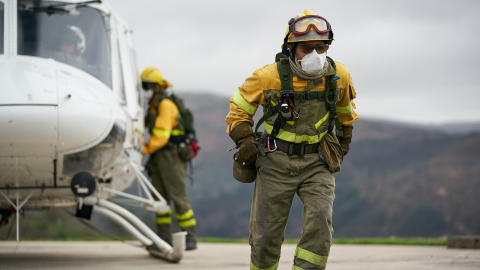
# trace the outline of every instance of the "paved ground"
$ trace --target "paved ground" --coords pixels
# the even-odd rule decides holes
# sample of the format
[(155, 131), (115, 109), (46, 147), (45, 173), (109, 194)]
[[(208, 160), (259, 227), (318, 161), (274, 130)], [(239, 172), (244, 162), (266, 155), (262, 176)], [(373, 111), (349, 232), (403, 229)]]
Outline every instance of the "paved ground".
[[(186, 252), (183, 260), (178, 264), (167, 263), (149, 256), (144, 249), (117, 242), (22, 242), (17, 246), (17, 242), (0, 242), (0, 269), (113, 269), (118, 270), (129, 269), (175, 269), (179, 270), (188, 269), (226, 269), (230, 270), (249, 269), (249, 244), (229, 244), (199, 243), (199, 250)], [(471, 269), (480, 269), (480, 250), (447, 249), (442, 247), (396, 246), (362, 245), (333, 245), (328, 265), (328, 270), (397, 270), (412, 269), (416, 270), (433, 269), (452, 269), (456, 270)], [(284, 245), (282, 249), (282, 256), (279, 269), (290, 269), (295, 248), (295, 245)]]

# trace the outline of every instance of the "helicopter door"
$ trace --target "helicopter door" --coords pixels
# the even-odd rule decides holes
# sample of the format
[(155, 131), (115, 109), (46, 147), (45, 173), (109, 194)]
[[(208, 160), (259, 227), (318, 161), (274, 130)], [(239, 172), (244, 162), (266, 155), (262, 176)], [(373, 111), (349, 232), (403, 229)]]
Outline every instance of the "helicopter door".
[(4, 5), (3, 1), (0, 1), (0, 55), (3, 55), (4, 53), (4, 30), (5, 26), (4, 21)]

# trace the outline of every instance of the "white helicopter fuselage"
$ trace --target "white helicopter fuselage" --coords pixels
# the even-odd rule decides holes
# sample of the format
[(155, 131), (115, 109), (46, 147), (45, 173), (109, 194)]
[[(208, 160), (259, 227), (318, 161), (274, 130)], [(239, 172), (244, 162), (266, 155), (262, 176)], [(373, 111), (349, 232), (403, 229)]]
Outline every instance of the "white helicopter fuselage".
[[(74, 4), (80, 1), (49, 2), (51, 6), (33, 7), (34, 1), (10, 1), (0, 1), (3, 8), (3, 48), (0, 52), (0, 191), (7, 200), (0, 196), (0, 208), (9, 208), (9, 202), (30, 196), (24, 207), (50, 207), (75, 205), (77, 196), (71, 190), (71, 180), (77, 173), (86, 172), (95, 178), (97, 185), (94, 195), (100, 198), (109, 198), (113, 193), (102, 191), (101, 187), (122, 191), (129, 187), (135, 178), (130, 162), (140, 165), (144, 126), (142, 100), (131, 29), (104, 3), (84, 4), (67, 8), (61, 5), (60, 13), (55, 5)], [(62, 30), (72, 25), (81, 30), (83, 35), (75, 41), (85, 46), (83, 55), (63, 56), (59, 48), (62, 38)], [(30, 34), (32, 21), (36, 23), (34, 34)], [(34, 46), (27, 35), (35, 35)], [(52, 29), (52, 25), (57, 26), (57, 30)]]
[[(131, 30), (106, 4), (99, 1), (76, 1), (0, 0), (0, 225), (6, 224), (10, 215), (16, 212), (17, 238), (19, 242), (19, 211), (26, 208), (66, 207), (76, 205), (76, 217), (90, 219), (92, 213), (103, 215), (121, 226), (144, 245), (152, 256), (177, 263), (183, 256), (186, 232), (173, 233), (173, 247), (166, 243), (143, 222), (130, 212), (108, 199), (114, 195), (122, 196), (137, 206), (159, 213), (164, 213), (170, 209), (169, 205), (143, 174), (141, 168), (144, 127), (143, 101)], [(123, 193), (136, 179), (138, 183), (138, 195)]]

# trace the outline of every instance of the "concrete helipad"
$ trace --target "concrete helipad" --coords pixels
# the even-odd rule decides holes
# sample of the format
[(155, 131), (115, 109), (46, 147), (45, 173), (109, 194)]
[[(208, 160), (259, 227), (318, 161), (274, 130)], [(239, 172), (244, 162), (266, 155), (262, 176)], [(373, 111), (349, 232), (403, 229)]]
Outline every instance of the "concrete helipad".
[[(178, 264), (172, 264), (150, 257), (144, 249), (118, 242), (25, 242), (18, 243), (14, 242), (0, 242), (0, 269), (113, 269), (117, 270), (128, 269), (197, 269), (201, 270), (205, 269), (249, 269), (249, 254), (250, 250), (248, 244), (232, 244), (200, 243), (198, 250), (186, 252), (183, 260)], [(413, 269), (417, 270), (430, 269), (453, 269), (457, 270), (470, 269), (480, 269), (480, 250), (448, 249), (444, 247), (403, 246), (359, 245), (333, 245), (327, 269), (332, 270), (396, 270)], [(295, 245), (283, 245), (282, 255), (278, 269), (291, 269)]]

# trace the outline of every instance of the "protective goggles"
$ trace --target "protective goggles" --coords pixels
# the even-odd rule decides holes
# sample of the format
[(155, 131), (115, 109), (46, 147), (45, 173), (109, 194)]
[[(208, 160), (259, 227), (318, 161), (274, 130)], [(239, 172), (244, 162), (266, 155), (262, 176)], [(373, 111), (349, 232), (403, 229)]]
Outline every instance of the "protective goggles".
[(142, 82), (142, 87), (145, 91), (153, 89), (156, 83), (154, 83)]
[(312, 25), (318, 34), (322, 35), (327, 35), (329, 31), (331, 31), (329, 23), (322, 17), (321, 17), (317, 15), (309, 15), (296, 19), (292, 24), (293, 28), (292, 31), (295, 36), (300, 36), (306, 34), (309, 30)]
[(312, 45), (307, 44), (303, 43), (298, 43), (298, 47), (303, 53), (307, 54), (311, 53), (314, 48), (317, 52), (319, 54), (325, 53), (328, 49), (329, 45), (326, 44)]

